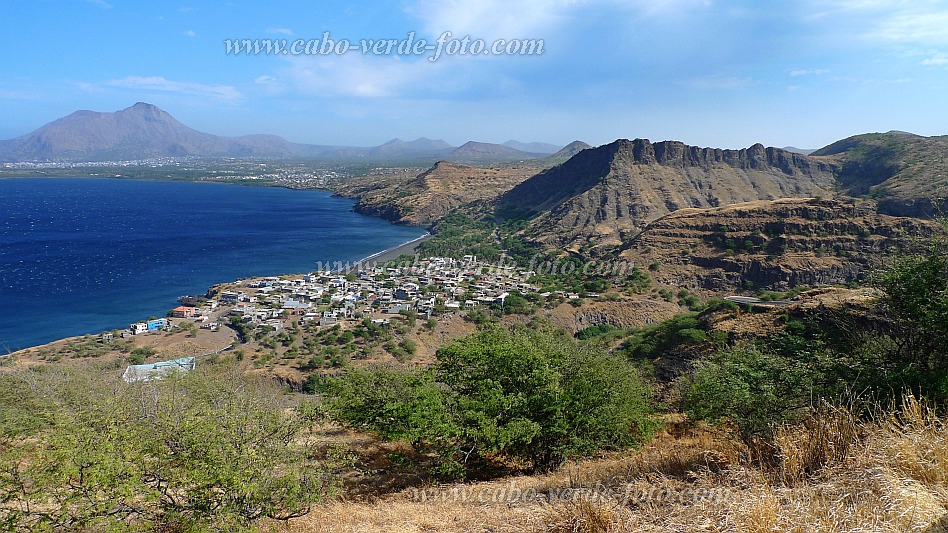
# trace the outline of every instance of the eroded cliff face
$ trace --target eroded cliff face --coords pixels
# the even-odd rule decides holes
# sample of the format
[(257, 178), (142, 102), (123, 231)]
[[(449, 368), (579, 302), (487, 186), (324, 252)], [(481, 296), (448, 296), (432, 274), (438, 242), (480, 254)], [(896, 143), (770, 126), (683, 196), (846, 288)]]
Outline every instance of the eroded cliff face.
[(652, 223), (622, 248), (621, 257), (649, 269), (654, 281), (667, 286), (722, 293), (753, 289), (786, 290), (793, 287), (844, 284), (861, 279), (869, 269), (880, 266), (885, 257), (916, 249), (934, 235), (945, 232), (943, 227), (930, 221), (876, 214), (877, 206), (871, 202), (801, 199), (785, 199), (776, 201), (760, 201), (713, 209), (686, 209), (668, 215)]
[(580, 153), (562, 165), (540, 173), (518, 185), (498, 199), (498, 213), (503, 217), (534, 217), (524, 234), (527, 238), (545, 245), (585, 253), (593, 253), (622, 245), (641, 231), (649, 223), (678, 209), (715, 207), (756, 200), (799, 197), (832, 196), (835, 184), (835, 166), (777, 148), (766, 148), (758, 144), (744, 150), (729, 150), (693, 147), (674, 141), (652, 143), (644, 139), (622, 140)]

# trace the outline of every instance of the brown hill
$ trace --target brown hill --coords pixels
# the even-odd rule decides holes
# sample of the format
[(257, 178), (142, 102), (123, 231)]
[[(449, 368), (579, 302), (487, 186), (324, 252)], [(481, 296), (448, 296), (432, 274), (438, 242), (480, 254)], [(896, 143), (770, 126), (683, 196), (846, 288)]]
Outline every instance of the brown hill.
[(881, 212), (897, 215), (929, 217), (945, 213), (948, 209), (948, 137), (925, 137), (903, 132), (890, 132), (859, 135), (836, 142), (813, 153), (816, 158), (840, 168), (838, 177), (843, 190), (852, 196), (867, 195), (878, 199)]
[(372, 175), (356, 178), (338, 186), (335, 191), (343, 196), (360, 198), (355, 208), (359, 212), (384, 218), (401, 224), (428, 225), (460, 206), (482, 200), (491, 200), (537, 172), (537, 168), (529, 167), (482, 168), (441, 161), (420, 174), (396, 173), (385, 176)]
[(879, 266), (884, 257), (919, 247), (920, 240), (945, 231), (939, 224), (930, 221), (877, 214), (875, 203), (866, 201), (848, 203), (834, 200), (800, 199), (786, 199), (774, 201), (759, 201), (712, 209), (682, 209), (651, 223), (624, 247), (621, 257), (648, 269), (655, 282), (671, 287), (719, 292), (738, 292), (744, 289), (786, 290), (800, 285), (813, 286), (846, 283), (859, 280), (869, 268)]
[(646, 139), (621, 140), (593, 149), (583, 150), (564, 164), (540, 173), (504, 194), (498, 201), (498, 214), (507, 217), (534, 217), (525, 233), (527, 238), (550, 247), (565, 248), (583, 253), (609, 249), (628, 241), (650, 222), (679, 209), (714, 207), (755, 200), (794, 197), (832, 196), (835, 184), (834, 165), (776, 148), (766, 148), (759, 144), (743, 150), (727, 150), (695, 147), (672, 141), (653, 144)]

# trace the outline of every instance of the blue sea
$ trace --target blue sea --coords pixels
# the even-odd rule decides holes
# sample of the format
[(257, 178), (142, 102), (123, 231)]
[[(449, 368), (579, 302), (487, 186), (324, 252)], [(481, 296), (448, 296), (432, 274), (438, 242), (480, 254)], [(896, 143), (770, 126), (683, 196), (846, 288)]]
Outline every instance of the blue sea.
[(46, 343), (64, 337), (127, 327), (130, 323), (153, 316), (164, 316), (182, 294), (202, 294), (212, 285), (247, 277), (313, 271), (317, 261), (354, 261), (421, 236), (423, 229), (398, 226), (350, 211), (355, 203), (323, 191), (249, 187), (234, 185), (79, 178), (0, 178), (0, 353)]

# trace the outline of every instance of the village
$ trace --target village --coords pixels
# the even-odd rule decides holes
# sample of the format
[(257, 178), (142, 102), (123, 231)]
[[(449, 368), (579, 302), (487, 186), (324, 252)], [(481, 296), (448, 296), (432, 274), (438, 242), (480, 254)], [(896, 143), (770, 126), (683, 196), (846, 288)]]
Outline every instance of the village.
[(392, 317), (409, 314), (426, 319), (436, 316), (486, 308), (503, 310), (509, 296), (533, 295), (534, 300), (555, 297), (577, 300), (578, 294), (555, 292), (538, 293), (541, 288), (528, 282), (535, 274), (509, 266), (479, 262), (476, 256), (467, 255), (460, 259), (433, 257), (414, 261), (410, 266), (394, 266), (387, 264), (360, 265), (347, 273), (324, 271), (301, 275), (254, 278), (216, 286), (203, 296), (185, 296), (178, 299), (181, 305), (169, 311), (168, 316), (130, 324), (123, 336), (171, 330), (174, 321), (199, 323), (201, 329), (216, 331), (230, 324), (239, 323), (247, 327), (277, 335), (294, 316), (299, 323), (320, 326), (333, 326), (347, 320), (370, 320), (378, 326), (388, 326)]

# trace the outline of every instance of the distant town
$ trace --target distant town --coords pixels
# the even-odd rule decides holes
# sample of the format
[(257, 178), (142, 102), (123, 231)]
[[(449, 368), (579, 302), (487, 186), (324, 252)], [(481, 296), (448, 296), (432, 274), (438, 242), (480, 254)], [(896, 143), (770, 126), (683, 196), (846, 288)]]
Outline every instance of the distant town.
[(301, 275), (255, 278), (218, 286), (203, 296), (185, 296), (178, 299), (181, 305), (169, 311), (168, 316), (134, 323), (122, 334), (133, 335), (172, 328), (172, 320), (188, 320), (199, 324), (202, 329), (219, 330), (235, 317), (242, 323), (276, 333), (283, 329), (288, 318), (298, 317), (301, 322), (313, 322), (320, 326), (332, 326), (346, 319), (370, 319), (376, 324), (388, 326), (390, 317), (412, 312), (421, 317), (430, 318), (437, 314), (472, 310), (494, 306), (503, 307), (511, 294), (523, 295), (534, 294), (544, 299), (555, 296), (567, 299), (579, 299), (579, 294), (560, 292), (539, 294), (540, 288), (527, 282), (536, 273), (509, 266), (479, 262), (476, 256), (467, 255), (460, 259), (433, 257), (422, 259), (409, 266), (390, 266), (378, 264), (345, 274), (327, 271)]
[(61, 176), (64, 170), (69, 170), (71, 174), (87, 177), (171, 180), (217, 182), (273, 186), (300, 189), (325, 188), (338, 179), (364, 172), (367, 168), (361, 165), (342, 165), (329, 167), (307, 162), (280, 161), (263, 158), (256, 159), (177, 157), (160, 157), (146, 159), (88, 162), (66, 162), (60, 161), (0, 163), (0, 177), (7, 175), (15, 177)]

